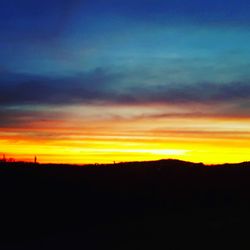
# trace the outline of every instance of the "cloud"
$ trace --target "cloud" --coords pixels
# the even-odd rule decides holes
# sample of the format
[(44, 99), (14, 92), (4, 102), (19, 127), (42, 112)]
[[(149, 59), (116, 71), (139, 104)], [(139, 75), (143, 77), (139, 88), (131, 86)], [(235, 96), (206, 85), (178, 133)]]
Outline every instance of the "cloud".
[(0, 77), (0, 84), (1, 88), (0, 95), (0, 106), (27, 105), (62, 105), (88, 103), (139, 104), (147, 103), (184, 104), (189, 104), (198, 103), (196, 104), (244, 103), (244, 109), (250, 108), (246, 101), (250, 99), (250, 83), (245, 81), (222, 83), (201, 82), (197, 83), (184, 83), (146, 84), (142, 81), (141, 83), (135, 83), (131, 82), (130, 76), (125, 73), (111, 73), (101, 68), (72, 76), (51, 78), (6, 72), (2, 73)]
[(33, 123), (42, 122), (44, 123), (54, 121), (60, 121), (64, 115), (65, 115), (63, 111), (51, 111), (50, 109), (38, 110), (32, 110), (32, 108), (23, 107), (21, 108), (2, 108), (0, 111), (0, 127), (3, 128), (13, 128), (22, 126), (23, 127), (33, 124)]
[[(250, 118), (250, 83), (245, 81), (222, 83), (209, 82), (189, 83), (172, 83), (158, 84), (139, 82), (134, 82), (134, 78), (128, 73), (113, 73), (107, 70), (100, 68), (91, 71), (81, 73), (71, 76), (49, 78), (34, 75), (13, 73), (5, 69), (0, 72), (0, 128), (6, 128), (29, 127), (33, 124), (51, 124), (55, 124), (72, 115), (77, 116), (77, 112), (82, 113), (78, 115), (82, 118), (85, 114), (87, 108), (85, 110), (78, 108), (76, 113), (71, 114), (70, 107), (86, 105), (93, 105), (98, 110), (99, 105), (109, 106), (113, 107), (118, 106), (123, 106), (127, 107), (124, 118), (119, 108), (110, 114), (121, 119), (128, 117), (132, 119), (151, 119), (179, 117), (193, 117), (194, 119), (198, 117), (227, 117)], [(177, 107), (179, 112), (168, 112), (168, 108), (164, 109), (164, 107)], [(108, 110), (104, 107), (101, 112), (109, 114)], [(102, 114), (99, 115), (97, 110), (93, 115), (100, 118)], [(151, 113), (145, 112), (146, 107), (150, 107)], [(136, 107), (139, 111), (139, 114), (132, 112)]]
[(154, 87), (142, 88), (136, 88), (132, 93), (141, 93), (137, 97), (133, 95), (135, 99), (140, 102), (151, 102), (170, 103), (174, 104), (189, 103), (213, 103), (234, 102), (246, 100), (250, 98), (250, 83), (246, 82), (232, 82), (228, 83), (207, 83), (179, 84), (173, 84), (159, 85)]
[(14, 74), (2, 75), (0, 81), (1, 90), (0, 95), (0, 106), (13, 105), (25, 105), (29, 104), (42, 105), (53, 105), (70, 104), (94, 101), (99, 100), (106, 100), (111, 98), (107, 87), (110, 82), (114, 82), (117, 76), (114, 74), (112, 75), (100, 69), (93, 70), (95, 71), (83, 73), (70, 77), (66, 77), (50, 78), (20, 74)]

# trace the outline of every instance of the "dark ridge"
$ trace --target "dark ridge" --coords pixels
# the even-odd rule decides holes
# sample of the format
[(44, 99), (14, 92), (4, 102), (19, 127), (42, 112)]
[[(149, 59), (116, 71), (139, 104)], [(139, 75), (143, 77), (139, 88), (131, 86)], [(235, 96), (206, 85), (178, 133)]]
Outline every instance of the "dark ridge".
[(250, 165), (250, 161), (247, 161), (239, 163), (231, 163), (217, 164), (213, 164), (207, 165), (203, 163), (196, 163), (185, 161), (174, 159), (160, 159), (162, 160), (150, 161), (138, 161), (124, 162), (120, 162), (109, 164), (71, 164), (49, 163), (35, 163), (31, 162), (13, 161), (9, 162), (0, 160), (0, 167), (62, 167), (60, 168), (69, 167), (123, 167), (206, 167), (204, 166), (213, 167), (249, 167)]
[(1, 202), (0, 211), (0, 249), (30, 250), (65, 249), (167, 249), (173, 250), (192, 249), (249, 249), (250, 199), (250, 161), (237, 164), (226, 164), (211, 166), (206, 166), (201, 163), (193, 163), (170, 159), (166, 160), (143, 162), (129, 162), (113, 164), (87, 165), (83, 166), (60, 164), (39, 164), (19, 162), (0, 162), (0, 198)]

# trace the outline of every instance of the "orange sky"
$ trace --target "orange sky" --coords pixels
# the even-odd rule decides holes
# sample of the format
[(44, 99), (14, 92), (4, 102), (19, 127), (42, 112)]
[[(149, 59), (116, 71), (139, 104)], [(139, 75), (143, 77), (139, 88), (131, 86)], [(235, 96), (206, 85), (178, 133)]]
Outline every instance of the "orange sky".
[(197, 162), (212, 163), (239, 162), (249, 160), (250, 146), (250, 119), (242, 117), (231, 117), (216, 115), (204, 115), (196, 113), (193, 107), (181, 107), (156, 105), (136, 106), (90, 106), (68, 106), (61, 109), (57, 108), (49, 112), (57, 112), (61, 114), (52, 118), (32, 120), (28, 125), (11, 126), (1, 129), (0, 136), (1, 153), (5, 153), (7, 157), (12, 157), (18, 160), (33, 160), (35, 154), (39, 162), (68, 163), (107, 163), (124, 161), (153, 160), (168, 158), (174, 158)]

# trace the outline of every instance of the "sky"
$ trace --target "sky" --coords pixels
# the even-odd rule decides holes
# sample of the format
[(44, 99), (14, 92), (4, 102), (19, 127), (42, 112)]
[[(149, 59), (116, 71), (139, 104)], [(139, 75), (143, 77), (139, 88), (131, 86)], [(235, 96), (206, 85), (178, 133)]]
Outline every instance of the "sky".
[(0, 153), (18, 160), (32, 160), (36, 154), (39, 162), (90, 163), (103, 163), (171, 158), (211, 164), (226, 162), (249, 161), (250, 148), (250, 2), (246, 0), (80, 0), (45, 0), (41, 1), (29, 0), (0, 0)]

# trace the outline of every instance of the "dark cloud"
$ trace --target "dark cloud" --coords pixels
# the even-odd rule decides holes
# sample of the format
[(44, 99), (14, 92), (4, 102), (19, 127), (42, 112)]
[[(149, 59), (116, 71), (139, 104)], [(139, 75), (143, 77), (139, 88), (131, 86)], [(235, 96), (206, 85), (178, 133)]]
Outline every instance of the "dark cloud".
[(45, 122), (43, 123), (54, 121), (59, 121), (65, 115), (63, 111), (59, 112), (60, 111), (50, 111), (49, 109), (42, 111), (44, 110), (31, 110), (31, 106), (30, 108), (21, 108), (23, 109), (15, 108), (17, 109), (2, 108), (0, 111), (0, 127), (2, 128), (6, 127), (7, 128), (13, 128), (22, 126), (23, 127), (30, 124), (38, 122)]
[[(149, 103), (183, 104), (190, 103), (204, 104), (217, 103), (240, 103), (250, 99), (250, 83), (246, 82), (214, 83), (197, 83), (189, 84), (185, 83), (173, 84), (168, 83), (159, 85), (134, 84), (130, 83), (130, 77), (125, 74), (117, 74), (111, 73), (100, 68), (93, 71), (83, 73), (69, 77), (48, 78), (21, 74), (2, 73), (0, 77), (0, 84), (1, 88), (0, 95), (0, 104), (1, 106), (34, 104), (32, 105), (54, 105), (86, 103), (122, 103), (126, 104)], [(126, 85), (122, 84), (126, 80)]]
[[(170, 84), (167, 83), (159, 85), (131, 84), (129, 75), (124, 74), (112, 73), (100, 68), (91, 71), (67, 77), (49, 78), (31, 75), (12, 73), (5, 69), (0, 72), (0, 127), (21, 127), (35, 123), (58, 121), (69, 115), (63, 112), (63, 106), (92, 103), (93, 104), (126, 105), (158, 104), (169, 105), (179, 105), (187, 108), (188, 112), (172, 114), (166, 113), (152, 114), (151, 118), (172, 117), (204, 117), (208, 116), (217, 117), (250, 117), (250, 84), (246, 82), (216, 83)], [(144, 114), (136, 119), (145, 118)], [(191, 110), (194, 104), (196, 110)], [(56, 106), (54, 110), (49, 107)], [(150, 116), (146, 115), (146, 119)]]
[(250, 97), (250, 83), (246, 82), (232, 82), (230, 83), (204, 83), (182, 84), (172, 84), (160, 85), (150, 88), (140, 88), (134, 89), (134, 93), (140, 93), (137, 97), (134, 95), (135, 99), (141, 102), (152, 102), (171, 103), (175, 104), (182, 103), (212, 103), (235, 102), (244, 100), (248, 100)]
[(108, 88), (108, 84), (115, 81), (117, 75), (108, 73), (101, 69), (97, 69), (87, 73), (83, 73), (70, 77), (49, 78), (19, 74), (2, 74), (0, 78), (0, 85), (1, 89), (0, 94), (0, 106), (13, 105), (23, 105), (30, 104), (43, 105), (70, 104), (100, 100), (110, 100), (110, 94)]

